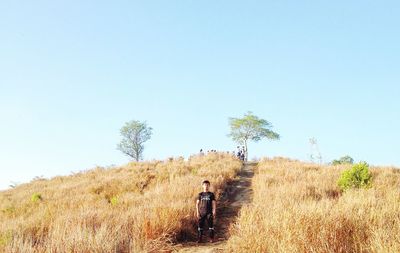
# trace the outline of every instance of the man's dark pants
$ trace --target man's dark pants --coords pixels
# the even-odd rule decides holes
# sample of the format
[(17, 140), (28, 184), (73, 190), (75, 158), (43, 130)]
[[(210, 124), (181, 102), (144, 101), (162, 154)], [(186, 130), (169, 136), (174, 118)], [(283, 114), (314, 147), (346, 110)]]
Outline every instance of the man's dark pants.
[(213, 217), (212, 213), (207, 213), (203, 214), (200, 214), (200, 218), (198, 220), (198, 236), (200, 239), (203, 234), (205, 222), (206, 220), (209, 228), (209, 234), (210, 238), (214, 239), (214, 230), (213, 221)]

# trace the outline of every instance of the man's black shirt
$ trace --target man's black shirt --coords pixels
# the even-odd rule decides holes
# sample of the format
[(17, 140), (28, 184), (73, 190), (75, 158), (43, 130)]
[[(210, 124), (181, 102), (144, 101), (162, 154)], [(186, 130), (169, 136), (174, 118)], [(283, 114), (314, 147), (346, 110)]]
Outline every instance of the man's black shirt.
[(200, 214), (208, 214), (212, 213), (212, 201), (215, 200), (215, 196), (213, 192), (202, 192), (198, 194), (199, 206), (199, 210)]

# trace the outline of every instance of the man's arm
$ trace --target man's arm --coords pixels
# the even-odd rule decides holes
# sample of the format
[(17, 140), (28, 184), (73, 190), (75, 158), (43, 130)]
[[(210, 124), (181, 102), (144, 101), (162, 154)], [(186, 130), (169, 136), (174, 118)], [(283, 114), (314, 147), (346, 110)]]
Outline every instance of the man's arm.
[(217, 217), (216, 216), (216, 200), (213, 200), (212, 203), (212, 208), (213, 218)]
[(199, 202), (200, 202), (197, 198), (196, 205), (196, 213), (198, 219), (199, 217)]

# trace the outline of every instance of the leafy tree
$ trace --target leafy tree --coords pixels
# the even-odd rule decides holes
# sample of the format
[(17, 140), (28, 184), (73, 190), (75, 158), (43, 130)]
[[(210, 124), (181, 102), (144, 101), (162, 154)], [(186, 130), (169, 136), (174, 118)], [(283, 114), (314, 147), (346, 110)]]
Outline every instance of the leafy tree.
[(228, 136), (232, 138), (233, 141), (245, 147), (245, 156), (247, 161), (248, 153), (248, 142), (251, 141), (257, 142), (264, 138), (272, 140), (277, 140), (281, 137), (279, 134), (271, 130), (272, 126), (271, 123), (264, 119), (259, 118), (250, 112), (250, 111), (245, 114), (243, 118), (229, 118), (230, 132)]
[(125, 154), (131, 157), (137, 161), (141, 160), (143, 156), (144, 147), (144, 143), (151, 138), (152, 132), (152, 128), (148, 126), (146, 122), (142, 122), (134, 120), (126, 123), (120, 130), (121, 135), (123, 138), (117, 146), (117, 148)]
[(344, 156), (337, 160), (333, 160), (332, 163), (332, 165), (349, 164), (353, 164), (354, 163), (354, 159), (348, 155), (347, 155), (345, 156)]

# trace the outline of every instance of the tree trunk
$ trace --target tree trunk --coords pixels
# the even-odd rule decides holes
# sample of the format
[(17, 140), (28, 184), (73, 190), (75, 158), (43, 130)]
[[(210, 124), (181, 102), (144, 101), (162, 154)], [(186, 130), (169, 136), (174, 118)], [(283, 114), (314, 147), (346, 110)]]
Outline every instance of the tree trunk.
[(247, 144), (247, 140), (244, 141), (245, 145), (245, 160), (247, 163), (248, 159), (248, 151)]
[(139, 163), (140, 158), (140, 154), (138, 149), (137, 149), (133, 152), (135, 152), (135, 157), (134, 157), (137, 163), (138, 161)]

